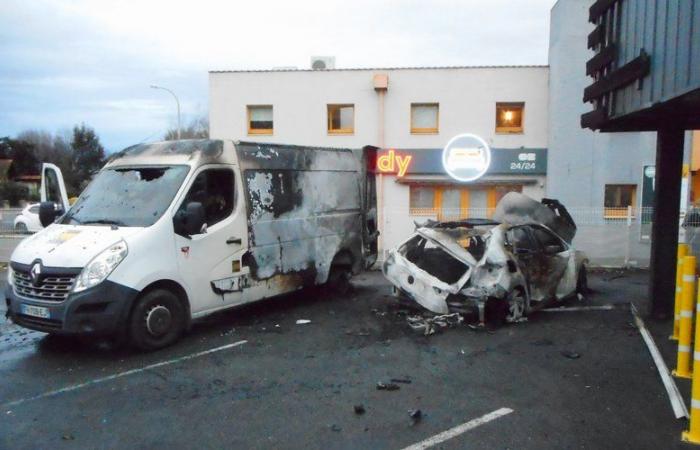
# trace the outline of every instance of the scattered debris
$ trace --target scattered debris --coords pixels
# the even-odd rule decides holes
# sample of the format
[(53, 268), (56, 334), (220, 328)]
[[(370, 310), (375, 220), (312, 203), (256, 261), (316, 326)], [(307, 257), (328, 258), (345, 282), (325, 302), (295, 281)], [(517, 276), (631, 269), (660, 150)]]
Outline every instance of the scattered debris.
[(409, 410), (408, 412), (409, 416), (413, 421), (414, 423), (420, 421), (422, 418), (422, 412), (419, 408), (414, 410)]
[(420, 316), (411, 316), (407, 317), (407, 324), (415, 331), (421, 333), (425, 336), (428, 336), (436, 333), (440, 329), (450, 327), (454, 327), (460, 325), (464, 320), (463, 316), (458, 313), (454, 313), (450, 314), (439, 315), (427, 318)]
[(395, 383), (388, 383), (378, 382), (376, 386), (377, 391), (378, 390), (395, 391), (400, 389), (399, 385)]
[(379, 309), (375, 308), (371, 309), (371, 310), (375, 315), (379, 317), (383, 317), (386, 316), (387, 312), (385, 311), (380, 311)]
[(356, 330), (358, 331), (352, 330), (348, 330), (344, 332), (346, 335), (359, 336), (370, 336), (370, 332), (365, 330)]
[(561, 352), (562, 356), (563, 356), (569, 359), (579, 359), (581, 355), (575, 351), (565, 350)]
[(358, 405), (354, 405), (353, 409), (355, 414), (360, 415), (364, 414), (366, 411), (364, 405), (360, 404), (356, 404)]
[(297, 325), (307, 324), (311, 323), (311, 320), (305, 319), (298, 319), (296, 322)]
[(412, 384), (412, 380), (409, 378), (393, 378), (390, 381), (393, 383)]
[(342, 429), (339, 425), (335, 424), (334, 424), (329, 428), (334, 432), (340, 432)]
[(62, 435), (62, 440), (71, 440), (71, 441), (75, 439), (75, 437), (71, 434), (66, 434)]

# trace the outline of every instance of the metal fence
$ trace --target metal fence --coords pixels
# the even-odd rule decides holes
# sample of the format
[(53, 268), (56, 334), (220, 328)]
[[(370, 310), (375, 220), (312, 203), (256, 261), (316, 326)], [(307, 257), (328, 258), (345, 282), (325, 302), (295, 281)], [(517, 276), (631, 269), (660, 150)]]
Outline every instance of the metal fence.
[[(573, 242), (574, 247), (585, 252), (593, 266), (608, 267), (649, 267), (652, 208), (610, 208), (566, 207), (577, 225), (577, 232)], [(442, 209), (426, 208), (386, 208), (384, 212), (385, 233), (382, 238), (382, 247), (387, 250), (397, 245), (411, 234), (415, 228), (415, 224), (420, 224), (428, 220), (456, 220), (466, 218), (492, 218), (493, 208)]]

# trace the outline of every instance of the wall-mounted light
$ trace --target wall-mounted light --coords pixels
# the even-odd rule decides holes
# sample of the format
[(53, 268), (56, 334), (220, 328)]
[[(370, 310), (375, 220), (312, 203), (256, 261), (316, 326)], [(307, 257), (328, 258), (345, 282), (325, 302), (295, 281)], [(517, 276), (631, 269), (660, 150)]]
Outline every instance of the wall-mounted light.
[(513, 120), (514, 114), (512, 110), (508, 110), (504, 111), (504, 121), (508, 123), (511, 123)]

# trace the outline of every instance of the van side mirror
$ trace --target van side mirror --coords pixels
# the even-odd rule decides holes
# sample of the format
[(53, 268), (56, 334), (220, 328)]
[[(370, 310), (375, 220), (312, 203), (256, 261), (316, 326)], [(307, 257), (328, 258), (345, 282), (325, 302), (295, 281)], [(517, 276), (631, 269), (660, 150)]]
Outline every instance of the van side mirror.
[(200, 234), (206, 221), (204, 208), (201, 202), (191, 202), (186, 205), (185, 209), (177, 212), (173, 219), (174, 229), (175, 233), (181, 235), (188, 237), (192, 235)]
[(63, 215), (64, 211), (62, 207), (58, 204), (50, 201), (40, 202), (39, 211), (39, 217), (42, 227), (46, 227), (50, 225), (55, 222), (56, 218)]

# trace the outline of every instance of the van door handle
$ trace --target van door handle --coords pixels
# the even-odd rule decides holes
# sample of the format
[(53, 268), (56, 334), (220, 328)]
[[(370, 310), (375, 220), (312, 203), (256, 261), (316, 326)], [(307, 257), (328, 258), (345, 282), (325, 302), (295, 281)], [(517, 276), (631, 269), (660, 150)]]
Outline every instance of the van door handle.
[(237, 238), (231, 237), (226, 240), (227, 245), (228, 244), (241, 244), (242, 242), (241, 238)]

